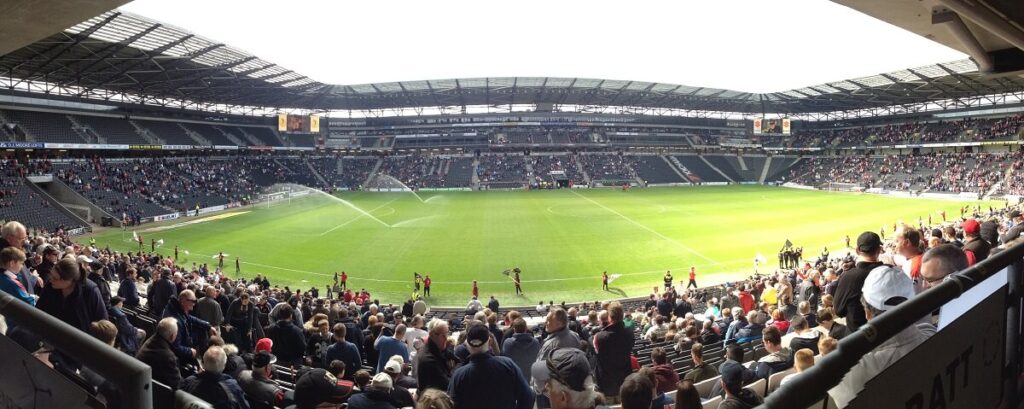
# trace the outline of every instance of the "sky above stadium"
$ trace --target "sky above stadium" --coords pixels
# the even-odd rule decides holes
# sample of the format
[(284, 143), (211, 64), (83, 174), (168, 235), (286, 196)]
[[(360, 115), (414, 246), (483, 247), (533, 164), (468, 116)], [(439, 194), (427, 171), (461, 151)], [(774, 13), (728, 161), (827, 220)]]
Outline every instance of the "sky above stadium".
[(825, 0), (752, 1), (690, 1), (520, 0), (513, 2), (469, 0), (436, 1), (220, 0), (137, 0), (120, 8), (235, 47), (326, 84), (354, 84), (431, 79), (528, 76), (573, 77), (658, 82), (755, 92), (774, 92), (966, 58), (962, 53), (856, 11)]

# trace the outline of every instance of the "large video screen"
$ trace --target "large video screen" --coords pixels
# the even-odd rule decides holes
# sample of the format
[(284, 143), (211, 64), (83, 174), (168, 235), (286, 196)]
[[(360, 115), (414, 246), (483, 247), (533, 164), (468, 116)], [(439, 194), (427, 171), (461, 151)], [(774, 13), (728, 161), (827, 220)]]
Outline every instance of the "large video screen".
[(791, 123), (789, 118), (755, 118), (753, 121), (753, 134), (784, 135), (791, 135)]

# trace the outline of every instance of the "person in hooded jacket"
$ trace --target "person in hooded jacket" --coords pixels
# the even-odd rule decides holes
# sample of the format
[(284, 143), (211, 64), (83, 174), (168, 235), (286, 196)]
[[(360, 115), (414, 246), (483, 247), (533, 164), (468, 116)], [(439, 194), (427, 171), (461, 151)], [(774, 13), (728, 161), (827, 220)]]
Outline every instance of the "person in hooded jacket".
[(503, 355), (512, 359), (524, 374), (529, 374), (532, 365), (537, 359), (540, 348), (540, 342), (528, 330), (527, 322), (522, 318), (516, 318), (512, 323), (513, 334), (505, 339), (501, 350)]

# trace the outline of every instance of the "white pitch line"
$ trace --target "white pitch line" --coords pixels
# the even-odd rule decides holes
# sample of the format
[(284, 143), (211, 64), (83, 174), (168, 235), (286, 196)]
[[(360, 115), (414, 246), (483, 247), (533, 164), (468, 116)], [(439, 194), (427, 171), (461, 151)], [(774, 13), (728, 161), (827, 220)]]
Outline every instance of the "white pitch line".
[(639, 227), (652, 233), (665, 240), (675, 244), (687, 251), (703, 259), (716, 265), (722, 265), (717, 261), (710, 258), (684, 244), (632, 219), (615, 210), (608, 207), (592, 199), (580, 194), (574, 190), (571, 190), (572, 193), (606, 210)]
[[(357, 216), (345, 222), (320, 234), (320, 236), (323, 236), (338, 229), (347, 225), (363, 217), (364, 215), (363, 213), (359, 213)], [(392, 199), (392, 200), (381, 205), (373, 209), (368, 212), (366, 212), (367, 214), (375, 211), (388, 205), (398, 199)]]

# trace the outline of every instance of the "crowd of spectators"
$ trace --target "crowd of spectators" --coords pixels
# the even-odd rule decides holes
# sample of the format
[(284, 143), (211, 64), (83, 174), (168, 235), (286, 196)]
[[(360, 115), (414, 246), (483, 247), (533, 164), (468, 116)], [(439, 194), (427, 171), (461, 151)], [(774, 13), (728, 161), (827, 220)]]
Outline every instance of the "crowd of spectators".
[(636, 172), (634, 168), (636, 161), (635, 157), (627, 155), (617, 154), (611, 155), (579, 155), (578, 159), (583, 166), (584, 171), (589, 175), (592, 181), (602, 181), (627, 182), (636, 180)]
[[(501, 309), (493, 296), (486, 307), (475, 298), (466, 314), (429, 314), (423, 301), (410, 299), (398, 306), (373, 300), (368, 291), (281, 288), (262, 276), (234, 279), (207, 264), (180, 265), (173, 258), (156, 253), (124, 253), (77, 243), (59, 234), (30, 233), (16, 221), (0, 227), (0, 262), (7, 272), (0, 279), (0, 289), (150, 365), (156, 382), (184, 390), (221, 407), (308, 407), (347, 404), (349, 408), (432, 407), (437, 401), (468, 408), (578, 408), (618, 404), (627, 409), (693, 402), (693, 388), (699, 389), (696, 400), (721, 399), (724, 407), (748, 407), (813, 364), (813, 357), (834, 351), (837, 341), (893, 306), (941, 282), (944, 277), (1022, 240), (1024, 219), (1017, 208), (978, 209), (965, 212), (962, 219), (895, 226), (887, 241), (873, 231), (860, 234), (852, 251), (803, 261), (797, 268), (689, 291), (669, 275), (646, 299), (565, 306), (538, 305), (543, 323), (528, 323), (531, 312)], [(56, 350), (41, 360), (70, 369), (112, 406), (117, 406), (119, 392), (89, 368)], [(886, 368), (865, 357), (830, 394), (840, 408), (846, 405), (870, 378)], [(935, 332), (930, 321), (905, 329), (897, 346), (877, 348), (868, 355), (903, 354)], [(10, 319), (5, 334), (32, 351), (39, 338)], [(710, 388), (696, 387), (711, 379)]]
[(564, 172), (566, 177), (571, 185), (581, 185), (585, 184), (585, 179), (578, 169), (576, 159), (577, 155), (535, 155), (529, 157), (533, 171), (532, 175), (531, 186), (538, 188), (550, 187), (554, 182), (550, 175), (552, 171), (560, 171)]
[(479, 163), (477, 169), (477, 173), (480, 183), (485, 184), (494, 184), (525, 185), (527, 182), (527, 174), (526, 163), (524, 157), (520, 155), (486, 155), (479, 157)]
[(1011, 193), (1018, 190), (1022, 181), (1016, 172), (1011, 172), (1007, 178), (1007, 168), (1020, 163), (1020, 153), (933, 152), (911, 155), (855, 156), (805, 159), (802, 163), (790, 170), (787, 181), (812, 186), (821, 186), (830, 182), (851, 183), (867, 189), (876, 187), (895, 190), (957, 193), (968, 192), (985, 194), (1005, 179), (1006, 183), (998, 193)]
[(386, 175), (394, 178), (409, 188), (416, 189), (428, 187), (442, 187), (446, 185), (447, 175), (452, 159), (418, 154), (413, 154), (408, 156), (387, 156), (378, 171), (378, 175)]

